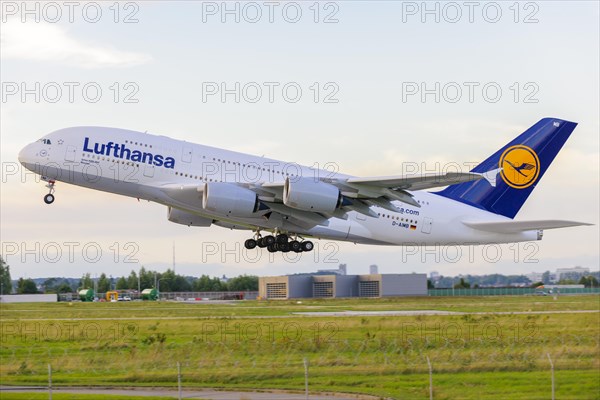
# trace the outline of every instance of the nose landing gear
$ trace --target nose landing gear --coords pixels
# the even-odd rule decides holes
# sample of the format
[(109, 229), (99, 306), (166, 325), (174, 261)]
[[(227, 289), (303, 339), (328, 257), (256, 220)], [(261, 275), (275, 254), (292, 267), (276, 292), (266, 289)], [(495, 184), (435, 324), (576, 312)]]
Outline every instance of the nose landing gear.
[(49, 180), (47, 185), (45, 186), (49, 189), (49, 193), (44, 196), (44, 202), (47, 204), (51, 204), (54, 202), (55, 198), (55, 196), (53, 194), (55, 190), (54, 188), (55, 182), (54, 180)]

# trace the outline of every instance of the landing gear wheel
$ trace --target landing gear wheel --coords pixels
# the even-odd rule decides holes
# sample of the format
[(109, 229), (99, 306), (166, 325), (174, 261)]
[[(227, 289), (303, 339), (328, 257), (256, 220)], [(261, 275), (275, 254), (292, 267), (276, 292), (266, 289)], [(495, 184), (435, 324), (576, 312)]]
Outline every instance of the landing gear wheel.
[(270, 235), (263, 237), (263, 244), (264, 242), (267, 246), (275, 243), (276, 241), (274, 236)]
[(289, 243), (285, 242), (287, 243), (278, 243), (277, 246), (280, 252), (286, 253), (290, 251), (290, 247)]
[(305, 241), (301, 243), (303, 252), (304, 251), (306, 251), (308, 252), (313, 250), (314, 248), (314, 244), (310, 241)]
[[(54, 197), (53, 192), (55, 191), (54, 187), (55, 185), (55, 181), (49, 179), (47, 180), (48, 184), (44, 186), (49, 189), (49, 190), (48, 194), (44, 196), (44, 202), (47, 204), (52, 204), (54, 201)], [(41, 178), (45, 180), (48, 178), (43, 177)]]
[(288, 241), (288, 235), (284, 234), (278, 234), (276, 238), (277, 243), (282, 244), (286, 244)]
[(247, 239), (244, 244), (245, 248), (251, 250), (249, 249), (254, 249), (257, 245), (257, 241), (253, 239)]
[(267, 249), (270, 253), (274, 253), (278, 251), (277, 247), (278, 246), (274, 243), (267, 245)]
[(294, 240), (289, 242), (289, 246), (291, 251), (298, 253), (302, 251), (302, 246), (300, 242), (296, 240)]
[(264, 238), (260, 238), (255, 242), (257, 242), (257, 246), (260, 248), (264, 248), (268, 246), (267, 245), (264, 241)]

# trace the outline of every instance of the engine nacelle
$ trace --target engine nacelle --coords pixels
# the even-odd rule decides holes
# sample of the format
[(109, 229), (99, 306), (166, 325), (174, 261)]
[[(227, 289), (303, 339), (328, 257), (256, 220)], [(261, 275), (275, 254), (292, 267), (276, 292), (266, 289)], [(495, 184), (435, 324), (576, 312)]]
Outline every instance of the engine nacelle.
[(287, 178), (284, 186), (283, 199), (285, 205), (299, 210), (317, 212), (332, 213), (341, 205), (343, 198), (339, 190), (336, 186), (310, 178)]
[(207, 218), (181, 210), (170, 207), (168, 207), (168, 220), (172, 222), (189, 226), (209, 227), (213, 223), (213, 219)]
[(252, 217), (255, 212), (259, 210), (260, 204), (256, 193), (248, 189), (232, 184), (220, 182), (214, 182), (212, 183), (206, 183), (203, 192), (203, 208), (207, 210), (220, 214), (242, 217)]

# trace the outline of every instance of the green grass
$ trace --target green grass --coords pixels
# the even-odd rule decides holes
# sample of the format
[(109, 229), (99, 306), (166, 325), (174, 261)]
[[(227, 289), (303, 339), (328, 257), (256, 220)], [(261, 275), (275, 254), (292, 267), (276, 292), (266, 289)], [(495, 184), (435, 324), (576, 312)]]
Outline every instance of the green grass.
[[(176, 386), (176, 362), (181, 364), (184, 387), (216, 387), (238, 389), (275, 389), (302, 390), (304, 386), (303, 357), (309, 361), (310, 389), (316, 391), (361, 393), (394, 398), (428, 398), (427, 356), (433, 365), (435, 399), (533, 399), (550, 397), (550, 370), (547, 354), (551, 355), (555, 365), (557, 399), (600, 399), (600, 296), (524, 297), (497, 297), (322, 300), (271, 302), (246, 301), (231, 304), (138, 303), (4, 304), (0, 307), (2, 328), (0, 379), (4, 385), (45, 385), (48, 362), (52, 364), (54, 385)], [(294, 312), (343, 310), (440, 310), (462, 312), (505, 312), (509, 314), (482, 314), (419, 316), (318, 317), (298, 316)], [(536, 312), (561, 311), (547, 314), (511, 314), (510, 312)], [(575, 310), (597, 311), (592, 313), (567, 312)]]

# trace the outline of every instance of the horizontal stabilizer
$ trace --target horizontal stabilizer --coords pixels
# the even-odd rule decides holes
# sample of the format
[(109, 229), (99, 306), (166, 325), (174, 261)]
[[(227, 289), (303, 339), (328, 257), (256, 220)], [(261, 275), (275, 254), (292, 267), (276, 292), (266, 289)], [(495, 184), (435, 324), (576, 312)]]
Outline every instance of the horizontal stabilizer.
[(508, 221), (476, 222), (463, 222), (465, 225), (478, 230), (499, 233), (504, 233), (508, 234), (517, 233), (525, 231), (538, 230), (553, 229), (580, 226), (592, 225), (592, 224), (574, 221), (556, 220), (519, 221)]
[(502, 171), (502, 168), (500, 168), (489, 171), (479, 174), (484, 178), (485, 178), (492, 187), (496, 187), (496, 183), (498, 174)]

